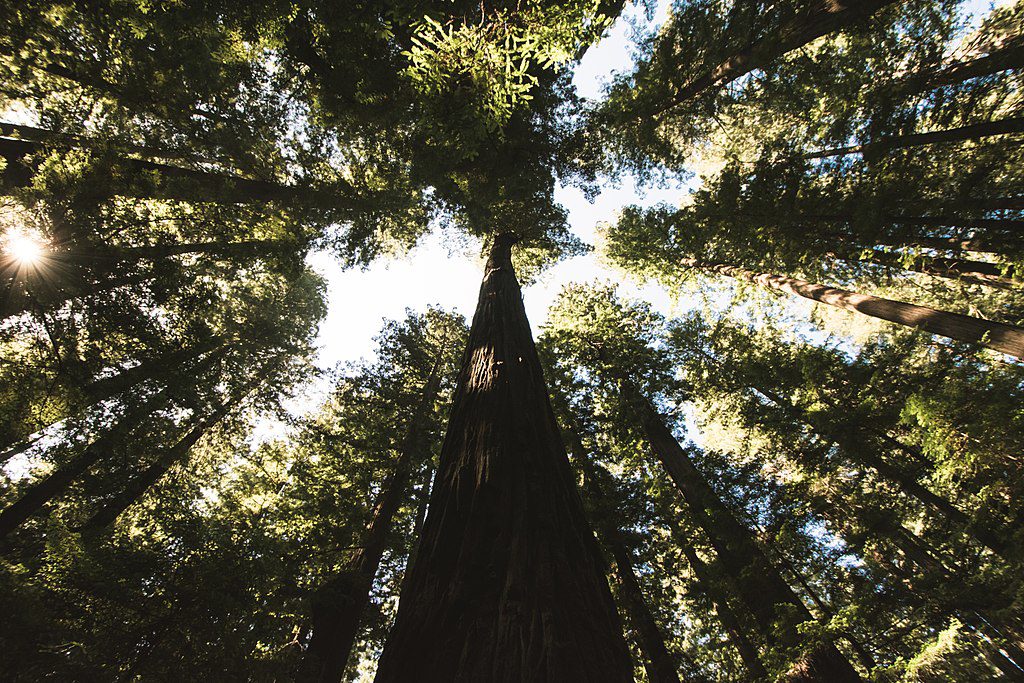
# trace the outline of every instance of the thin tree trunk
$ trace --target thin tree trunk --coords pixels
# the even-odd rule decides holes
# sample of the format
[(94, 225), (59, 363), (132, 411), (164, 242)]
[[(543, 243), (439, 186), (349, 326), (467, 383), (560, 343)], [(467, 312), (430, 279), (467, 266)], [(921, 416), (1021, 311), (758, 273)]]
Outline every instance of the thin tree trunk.
[[(817, 435), (831, 443), (841, 446), (853, 461), (870, 467), (883, 477), (897, 485), (904, 493), (963, 527), (965, 531), (979, 542), (1000, 556), (1006, 556), (1007, 544), (996, 532), (976, 524), (963, 512), (946, 499), (932, 492), (919, 482), (917, 476), (900, 467), (894, 466), (872, 450), (857, 443), (852, 443), (840, 433), (815, 418), (799, 407), (768, 388), (741, 379), (740, 382), (764, 396), (792, 419), (811, 428)], [(910, 448), (879, 430), (867, 429), (872, 435), (885, 437), (888, 445), (904, 450)], [(702, 349), (694, 349), (722, 371), (726, 370), (721, 362)]]
[[(275, 201), (321, 204), (341, 208), (354, 207), (355, 189), (344, 180), (338, 180), (340, 187), (331, 189), (284, 185), (276, 182), (252, 179), (226, 173), (199, 170), (122, 156), (114, 162), (115, 175), (129, 180), (127, 184), (112, 189), (112, 194), (121, 196), (188, 201), (206, 201), (232, 203), (261, 203)], [(0, 137), (0, 154), (7, 162), (0, 185), (0, 192), (30, 185), (39, 160), (25, 161), (29, 155), (45, 149), (44, 143)]]
[[(834, 610), (822, 600), (803, 575), (801, 571), (781, 552), (776, 552), (775, 556), (793, 577), (823, 617), (830, 619), (834, 616)], [(841, 637), (848, 642), (863, 667), (870, 673), (877, 665), (875, 659), (853, 635), (844, 631)]]
[(94, 532), (110, 525), (123, 513), (136, 502), (176, 464), (185, 460), (196, 443), (248, 394), (252, 389), (248, 387), (233, 400), (226, 401), (206, 417), (201, 419), (173, 446), (164, 450), (162, 454), (141, 473), (126, 484), (124, 488), (91, 517), (81, 528), (83, 532)]
[(443, 350), (440, 350), (422, 392), (419, 404), (409, 421), (395, 466), (383, 484), (360, 547), (346, 563), (345, 569), (319, 589), (313, 599), (312, 619), (313, 629), (303, 664), (303, 679), (323, 683), (340, 683), (360, 627), (363, 615), (369, 602), (371, 589), (393, 525), (394, 518), (406, 496), (410, 475), (415, 463), (428, 457), (429, 447), (424, 438), (429, 413), (433, 411), (441, 379), (439, 371)]
[(606, 536), (615, 564), (620, 594), (626, 606), (629, 619), (637, 633), (642, 651), (645, 656), (644, 666), (650, 683), (680, 683), (676, 665), (668, 651), (661, 631), (644, 597), (643, 592), (636, 575), (630, 552), (623, 543), (620, 532), (610, 531)]
[(886, 136), (870, 143), (817, 151), (805, 154), (804, 159), (819, 159), (860, 153), (866, 156), (879, 156), (895, 149), (902, 149), (925, 145), (981, 139), (988, 137), (1024, 133), (1024, 118), (1015, 117), (931, 132)]
[[(574, 423), (565, 431), (577, 468), (585, 470), (584, 485), (588, 501), (599, 511), (595, 515), (600, 537), (610, 551), (615, 564), (620, 601), (623, 605), (629, 621), (637, 635), (638, 643), (644, 656), (643, 665), (651, 683), (680, 683), (678, 667), (666, 647), (663, 634), (645, 598), (623, 533), (614, 520), (610, 519), (610, 511), (617, 507), (618, 501), (612, 499), (594, 471), (598, 466), (591, 464)], [(567, 423), (572, 420), (571, 416), (566, 416)]]
[(397, 619), (379, 663), (376, 683), (416, 681), (515, 683), (522, 681), (632, 681), (632, 666), (593, 534), (586, 520), (555, 420), (511, 261), (512, 235), (498, 234), (493, 241), (455, 395), (420, 547), (399, 605)]
[(938, 250), (951, 251), (967, 251), (998, 254), (1003, 253), (998, 246), (982, 238), (970, 238), (966, 239), (937, 237), (909, 236), (905, 238), (889, 237), (882, 237), (872, 240), (881, 245), (899, 248), (920, 247)]
[(825, 286), (776, 274), (758, 273), (726, 264), (703, 264), (691, 259), (684, 259), (683, 264), (756, 284), (823, 303), (837, 308), (858, 312), (872, 317), (915, 328), (963, 342), (978, 344), (1024, 360), (1024, 329), (1015, 326), (912, 304)]
[(109, 456), (112, 450), (121, 444), (140, 423), (169, 400), (169, 391), (164, 389), (128, 409), (110, 429), (90, 444), (80, 453), (32, 486), (16, 501), (0, 512), (0, 538), (4, 538), (30, 517), (39, 511), (49, 502), (65, 492), (76, 480), (102, 458)]
[(959, 84), (971, 79), (990, 75), (1011, 69), (1019, 69), (1024, 67), (1024, 42), (1017, 38), (1000, 48), (980, 57), (970, 60), (952, 64), (932, 70), (914, 74), (880, 86), (879, 90), (898, 96), (906, 96), (915, 95), (945, 86)]
[(1009, 289), (1022, 286), (1024, 283), (1004, 275), (999, 264), (963, 259), (921, 256), (913, 258), (908, 264), (900, 254), (874, 249), (866, 256), (843, 260), (852, 260), (883, 265), (893, 268), (912, 271), (943, 278), (958, 280), (964, 282), (1004, 289)]
[(820, 0), (805, 13), (791, 18), (769, 34), (695, 78), (676, 91), (668, 101), (646, 115), (655, 116), (696, 98), (706, 91), (721, 88), (744, 75), (767, 66), (787, 53), (821, 37), (844, 29), (868, 17), (896, 0)]
[(103, 149), (109, 146), (113, 146), (122, 152), (139, 154), (147, 156), (168, 159), (177, 159), (196, 160), (195, 155), (175, 150), (155, 148), (117, 141), (111, 141), (100, 139), (94, 139), (87, 136), (63, 133), (34, 127), (6, 122), (0, 122), (0, 135), (30, 142), (56, 144), (65, 146), (95, 149)]
[(119, 276), (94, 282), (80, 283), (76, 285), (66, 284), (59, 286), (56, 280), (50, 281), (41, 279), (38, 274), (32, 274), (30, 283), (18, 283), (29, 285), (29, 290), (16, 295), (13, 290), (14, 280), (8, 282), (8, 294), (0, 303), (0, 320), (30, 311), (49, 311), (68, 301), (83, 297), (93, 296), (125, 286), (142, 283), (156, 278), (156, 272), (130, 272)]
[[(81, 387), (82, 400), (72, 400), (72, 406), (69, 413), (45, 423), (37, 421), (26, 428), (31, 430), (26, 437), (46, 428), (59, 421), (101, 402), (112, 398), (157, 376), (168, 367), (175, 367), (187, 364), (215, 347), (211, 343), (194, 347), (185, 347), (142, 362), (140, 364), (122, 371), (114, 375), (95, 380)], [(22, 451), (13, 447), (22, 440), (18, 438), (6, 438), (0, 441), (0, 464)], [(34, 441), (29, 439), (25, 441), (25, 449)]]
[(761, 661), (757, 649), (740, 625), (739, 620), (729, 604), (728, 598), (719, 587), (708, 565), (702, 561), (690, 544), (683, 540), (676, 543), (686, 557), (690, 567), (697, 579), (700, 587), (707, 595), (714, 606), (720, 622), (725, 629), (731, 642), (738, 652), (742, 661), (753, 679), (758, 680), (767, 680), (768, 675)]
[[(723, 566), (732, 576), (743, 599), (762, 632), (768, 637), (788, 647), (799, 646), (801, 639), (794, 623), (778, 624), (778, 605), (790, 606), (803, 621), (814, 619), (810, 613), (761, 550), (749, 529), (743, 526), (722, 502), (690, 460), (651, 403), (632, 387), (626, 387), (627, 396), (638, 411), (648, 443), (685, 499), (694, 519), (707, 533)], [(839, 683), (843, 681), (859, 681), (861, 677), (830, 642), (808, 653), (787, 672), (785, 679), (792, 683), (800, 682)]]

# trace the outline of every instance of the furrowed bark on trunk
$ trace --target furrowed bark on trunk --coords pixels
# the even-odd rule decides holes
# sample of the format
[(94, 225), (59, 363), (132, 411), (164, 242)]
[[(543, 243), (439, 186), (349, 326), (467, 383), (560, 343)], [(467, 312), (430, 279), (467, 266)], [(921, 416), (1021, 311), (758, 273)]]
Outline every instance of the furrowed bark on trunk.
[(376, 683), (417, 681), (515, 683), (522, 681), (632, 681), (632, 664), (592, 532), (584, 514), (551, 407), (510, 256), (515, 237), (501, 233), (494, 238), (456, 390), (421, 542), (399, 605), (397, 619), (379, 663)]
[(978, 344), (1024, 360), (1024, 328), (907, 303), (830, 287), (780, 275), (755, 272), (725, 264), (703, 264), (691, 259), (683, 259), (683, 265), (735, 278), (823, 303), (838, 308), (856, 312), (883, 320), (915, 328), (963, 342)]
[(976, 140), (996, 136), (1024, 133), (1024, 118), (1016, 117), (958, 127), (944, 130), (882, 137), (873, 142), (850, 146), (812, 152), (804, 155), (805, 159), (819, 159), (860, 153), (867, 157), (877, 157), (893, 150), (926, 145)]
[(787, 53), (828, 34), (840, 31), (868, 17), (896, 0), (822, 0), (809, 9), (805, 14), (791, 18), (768, 35), (752, 44), (746, 49), (733, 55), (683, 86), (664, 104), (646, 115), (655, 116), (696, 98), (706, 91), (721, 88), (744, 75), (767, 66)]
[(424, 438), (429, 413), (433, 411), (440, 383), (440, 364), (443, 351), (439, 351), (433, 367), (424, 386), (419, 403), (407, 426), (397, 462), (382, 486), (361, 546), (347, 562), (344, 570), (323, 585), (314, 597), (312, 607), (312, 634), (303, 663), (303, 679), (323, 683), (337, 683), (341, 681), (367, 605), (374, 580), (392, 528), (395, 516), (406, 497), (410, 476), (415, 463), (428, 457), (429, 447)]
[(165, 389), (144, 400), (126, 411), (111, 428), (89, 445), (84, 450), (40, 481), (34, 484), (16, 501), (0, 512), (0, 538), (4, 538), (18, 527), (31, 516), (38, 512), (49, 502), (65, 492), (77, 479), (101, 459), (110, 455), (112, 450), (122, 443), (139, 424), (151, 414), (169, 401), (169, 392)]
[(707, 595), (714, 606), (720, 622), (725, 629), (731, 642), (739, 654), (742, 662), (754, 680), (766, 680), (768, 675), (760, 659), (757, 648), (747, 636), (738, 619), (729, 604), (728, 598), (718, 585), (708, 565), (701, 560), (691, 545), (683, 540), (676, 542), (684, 554), (690, 567), (697, 579), (700, 587)]
[[(685, 499), (696, 523), (705, 530), (723, 566), (736, 583), (739, 592), (754, 619), (766, 637), (786, 647), (799, 647), (801, 640), (794, 623), (777, 625), (779, 607), (791, 609), (805, 621), (814, 619), (811, 614), (760, 549), (751, 531), (740, 523), (721, 500), (692, 463), (650, 401), (630, 386), (626, 386), (625, 391), (628, 399), (637, 411), (649, 445)], [(791, 683), (861, 681), (855, 670), (832, 644), (825, 644), (801, 657), (784, 676)]]

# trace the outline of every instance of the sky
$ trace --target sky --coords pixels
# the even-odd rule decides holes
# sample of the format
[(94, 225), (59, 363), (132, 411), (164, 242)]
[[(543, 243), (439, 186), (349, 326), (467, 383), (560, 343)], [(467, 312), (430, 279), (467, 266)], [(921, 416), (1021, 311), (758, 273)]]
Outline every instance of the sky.
[[(409, 254), (399, 259), (377, 261), (365, 270), (344, 270), (338, 261), (326, 252), (311, 253), (308, 263), (327, 280), (328, 312), (318, 331), (318, 365), (325, 370), (344, 362), (373, 356), (373, 336), (382, 328), (384, 319), (403, 319), (407, 308), (421, 312), (431, 304), (461, 313), (471, 321), (483, 272), (483, 261), (478, 253), (465, 253), (465, 248), (450, 254), (442, 234), (434, 232)], [(615, 221), (619, 210), (630, 204), (649, 206), (661, 202), (676, 203), (686, 189), (682, 187), (639, 187), (629, 177), (618, 186), (606, 186), (592, 204), (576, 188), (558, 187), (555, 199), (567, 209), (570, 229), (587, 244), (593, 244), (598, 223)], [(603, 40), (589, 49), (575, 70), (573, 82), (580, 96), (595, 99), (601, 97), (602, 87), (616, 73), (631, 69), (631, 19), (642, 21), (649, 28), (661, 23), (668, 14), (669, 1), (659, 0), (652, 22), (648, 23), (640, 11), (631, 6), (626, 13), (626, 21), (618, 20)], [(544, 324), (548, 309), (564, 285), (571, 282), (622, 281), (622, 276), (601, 262), (594, 252), (561, 262), (546, 271), (534, 285), (524, 288), (524, 303), (535, 335)], [(623, 293), (648, 299), (662, 313), (672, 313), (673, 303), (669, 293), (654, 285), (641, 286), (623, 282)]]

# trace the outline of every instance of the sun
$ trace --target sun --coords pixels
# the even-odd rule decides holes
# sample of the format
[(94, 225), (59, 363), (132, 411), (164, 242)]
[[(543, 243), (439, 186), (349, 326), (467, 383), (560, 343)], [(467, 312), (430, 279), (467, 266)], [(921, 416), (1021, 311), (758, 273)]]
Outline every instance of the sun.
[(32, 265), (38, 263), (45, 253), (44, 245), (41, 239), (26, 230), (9, 231), (4, 240), (4, 251), (15, 260), (24, 265)]

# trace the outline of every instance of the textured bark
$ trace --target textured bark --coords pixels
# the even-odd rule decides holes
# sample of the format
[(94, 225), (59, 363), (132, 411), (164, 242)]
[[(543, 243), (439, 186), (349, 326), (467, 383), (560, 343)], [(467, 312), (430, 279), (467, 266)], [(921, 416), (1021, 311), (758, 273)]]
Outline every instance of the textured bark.
[(700, 588), (706, 593), (714, 606), (720, 622), (725, 629), (731, 642), (738, 652), (751, 677), (756, 680), (766, 680), (768, 675), (761, 661), (756, 647), (747, 635), (729, 604), (728, 598), (718, 585), (708, 565), (702, 561), (690, 544), (684, 541), (678, 543), (699, 583)]
[(555, 421), (510, 256), (513, 237), (498, 234), (491, 250), (460, 374), (421, 542), (400, 602), (396, 623), (379, 661), (377, 683), (417, 681), (515, 683), (522, 681), (632, 681), (632, 665), (593, 535), (586, 520)]
[[(708, 535), (723, 567), (732, 577), (745, 604), (764, 635), (773, 641), (787, 647), (798, 647), (801, 641), (795, 624), (777, 622), (780, 608), (792, 610), (805, 622), (814, 618), (763, 553), (750, 530), (741, 524), (721, 500), (689, 459), (662, 418), (647, 399), (631, 388), (626, 388), (627, 396), (638, 411), (646, 437), (652, 449), (686, 501), (695, 521)], [(837, 683), (861, 680), (855, 670), (832, 644), (825, 644), (808, 653), (784, 675), (790, 683), (803, 682)]]
[(0, 512), (0, 538), (5, 537), (31, 516), (39, 511), (49, 502), (65, 492), (77, 479), (102, 458), (110, 455), (112, 450), (120, 445), (141, 422), (170, 399), (167, 390), (163, 390), (128, 409), (110, 429), (90, 444), (81, 452), (40, 481), (34, 484), (16, 501)]
[(896, 0), (819, 0), (804, 13), (788, 20), (768, 35), (750, 45), (744, 50), (736, 53), (683, 86), (664, 104), (648, 115), (657, 115), (697, 97), (707, 90), (721, 88), (751, 71), (764, 68), (785, 54), (821, 37), (844, 29), (869, 16), (885, 6), (892, 4)]
[(346, 563), (345, 569), (326, 583), (313, 598), (312, 613), (313, 630), (303, 664), (303, 679), (323, 683), (340, 683), (370, 597), (371, 589), (393, 525), (394, 518), (405, 499), (413, 466), (429, 457), (429, 447), (424, 438), (429, 414), (433, 409), (440, 383), (439, 368), (441, 359), (439, 355), (424, 387), (419, 404), (406, 427), (406, 432), (399, 449), (399, 458), (382, 486), (360, 547)]
[(808, 159), (817, 159), (861, 153), (865, 156), (878, 156), (892, 150), (925, 145), (981, 139), (988, 137), (1024, 133), (1024, 118), (1017, 117), (975, 124), (944, 130), (883, 137), (873, 142), (850, 146), (812, 152), (803, 156)]
[(853, 311), (891, 322), (921, 329), (931, 333), (968, 343), (974, 343), (1024, 360), (1024, 329), (1015, 326), (897, 301), (825, 286), (776, 274), (758, 273), (727, 264), (704, 264), (686, 259), (684, 264), (803, 297), (841, 309)]

